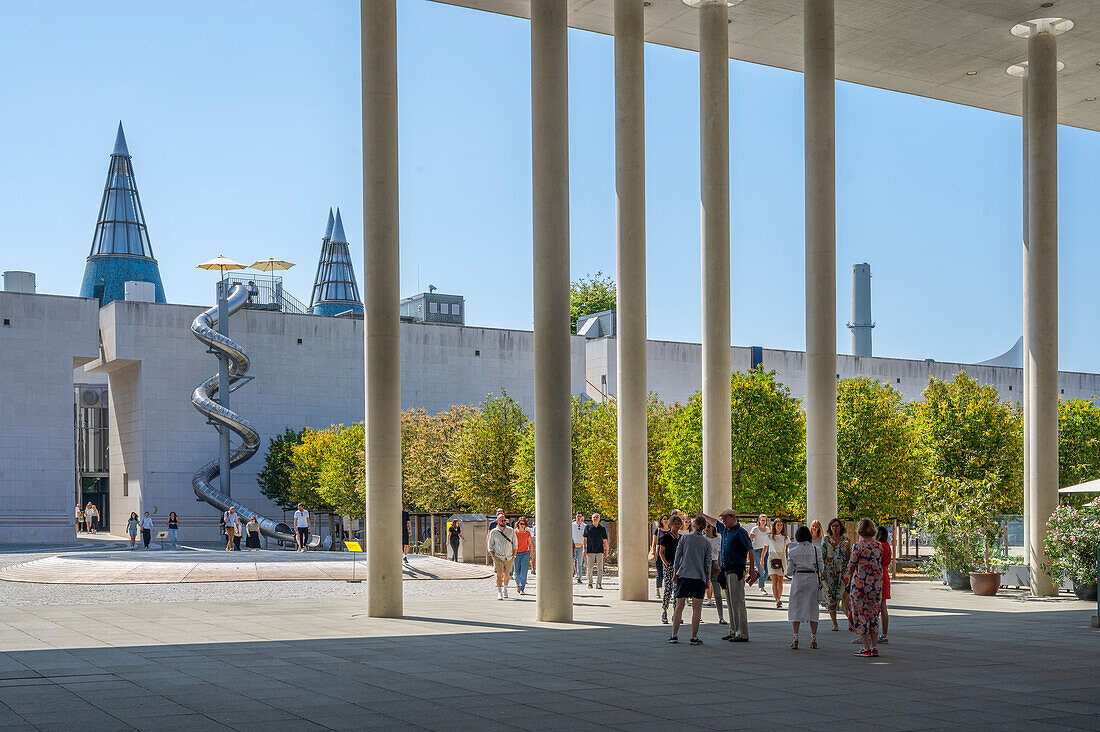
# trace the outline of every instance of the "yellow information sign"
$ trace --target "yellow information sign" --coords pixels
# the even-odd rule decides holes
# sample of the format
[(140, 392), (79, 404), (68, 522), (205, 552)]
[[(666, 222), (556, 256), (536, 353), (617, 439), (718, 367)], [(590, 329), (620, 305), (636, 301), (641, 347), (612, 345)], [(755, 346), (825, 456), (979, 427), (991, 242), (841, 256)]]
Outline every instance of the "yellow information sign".
[(352, 552), (363, 552), (363, 549), (358, 541), (345, 541), (344, 543), (347, 551)]

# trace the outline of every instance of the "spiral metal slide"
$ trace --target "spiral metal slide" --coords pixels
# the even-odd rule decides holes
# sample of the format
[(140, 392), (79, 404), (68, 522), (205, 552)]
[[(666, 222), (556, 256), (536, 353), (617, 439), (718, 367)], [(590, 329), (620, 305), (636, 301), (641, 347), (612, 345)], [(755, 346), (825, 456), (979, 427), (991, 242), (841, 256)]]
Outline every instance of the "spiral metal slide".
[[(253, 457), (259, 447), (259, 435), (249, 422), (233, 411), (219, 404), (214, 398), (220, 389), (219, 374), (215, 373), (196, 387), (191, 398), (193, 406), (213, 424), (229, 430), (241, 439), (241, 444), (230, 454), (230, 467), (236, 467)], [(272, 520), (260, 515), (212, 487), (215, 479), (220, 473), (220, 461), (216, 459), (202, 466), (192, 477), (193, 489), (198, 498), (224, 512), (233, 507), (242, 520), (249, 521), (255, 517), (264, 536), (294, 544), (295, 537), (290, 527), (285, 523)], [(191, 326), (192, 334), (213, 353), (227, 356), (229, 360), (229, 390), (233, 391), (234, 385), (244, 379), (249, 367), (249, 360), (239, 344), (217, 331), (218, 309), (216, 304), (195, 318)], [(229, 316), (239, 310), (248, 299), (248, 288), (235, 284), (227, 297)]]

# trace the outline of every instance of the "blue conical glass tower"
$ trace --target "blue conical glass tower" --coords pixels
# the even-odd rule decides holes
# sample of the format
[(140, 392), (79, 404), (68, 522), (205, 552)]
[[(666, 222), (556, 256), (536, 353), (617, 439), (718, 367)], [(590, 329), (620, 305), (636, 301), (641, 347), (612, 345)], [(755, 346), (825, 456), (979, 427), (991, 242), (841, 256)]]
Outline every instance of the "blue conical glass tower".
[(108, 173), (90, 254), (87, 260), (80, 296), (97, 299), (101, 306), (124, 298), (124, 286), (126, 281), (141, 281), (154, 283), (156, 302), (166, 302), (158, 265), (152, 250), (121, 121), (110, 160)]
[(311, 298), (309, 313), (317, 315), (337, 315), (349, 312), (362, 316), (363, 310), (350, 256), (349, 246), (344, 231), (340, 212), (338, 208), (334, 219), (330, 209), (326, 235), (323, 239), (320, 259)]

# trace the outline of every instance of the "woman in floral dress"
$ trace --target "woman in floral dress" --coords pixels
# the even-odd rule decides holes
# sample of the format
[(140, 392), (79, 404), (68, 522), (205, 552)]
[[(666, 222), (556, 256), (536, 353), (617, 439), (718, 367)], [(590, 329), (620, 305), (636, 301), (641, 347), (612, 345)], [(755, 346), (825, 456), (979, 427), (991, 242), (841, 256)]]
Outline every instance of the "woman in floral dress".
[(882, 593), (882, 545), (875, 540), (876, 526), (870, 519), (865, 518), (860, 521), (857, 532), (861, 538), (852, 549), (848, 567), (850, 578), (849, 631), (859, 634), (863, 648), (855, 655), (866, 656), (878, 656), (877, 641)]
[(844, 525), (837, 517), (828, 524), (828, 532), (823, 541), (821, 547), (824, 570), (822, 577), (822, 598), (833, 624), (832, 631), (839, 631), (837, 620), (837, 611), (847, 587), (848, 581), (847, 571), (850, 553), (850, 545), (845, 535)]

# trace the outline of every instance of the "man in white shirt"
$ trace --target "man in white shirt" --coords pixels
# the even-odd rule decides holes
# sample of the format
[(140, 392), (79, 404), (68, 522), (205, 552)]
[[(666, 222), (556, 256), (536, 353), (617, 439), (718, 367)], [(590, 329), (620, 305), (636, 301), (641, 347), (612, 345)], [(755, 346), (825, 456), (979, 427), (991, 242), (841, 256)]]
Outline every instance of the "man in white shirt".
[(497, 523), (489, 533), (487, 539), (487, 553), (492, 559), (496, 576), (496, 583), (498, 591), (498, 600), (508, 599), (507, 588), (513, 566), (516, 549), (516, 538), (514, 529), (507, 525), (507, 520), (503, 514), (498, 514)]
[(231, 507), (225, 513), (223, 517), (227, 541), (226, 551), (233, 551), (234, 547), (234, 540), (239, 530), (239, 521), (235, 507)]
[(763, 595), (767, 595), (768, 593), (764, 586), (768, 573), (762, 565), (762, 559), (763, 551), (767, 544), (768, 536), (768, 517), (764, 514), (760, 514), (755, 525), (748, 531), (753, 546), (755, 562), (760, 575), (759, 583), (758, 585)]
[(583, 513), (577, 512), (575, 515), (575, 519), (571, 526), (573, 546), (573, 555), (574, 573), (577, 584), (582, 584), (584, 548), (583, 550), (584, 532), (586, 526)]
[(303, 503), (299, 503), (294, 514), (295, 536), (298, 552), (304, 552), (308, 545), (310, 530), (310, 516)]

